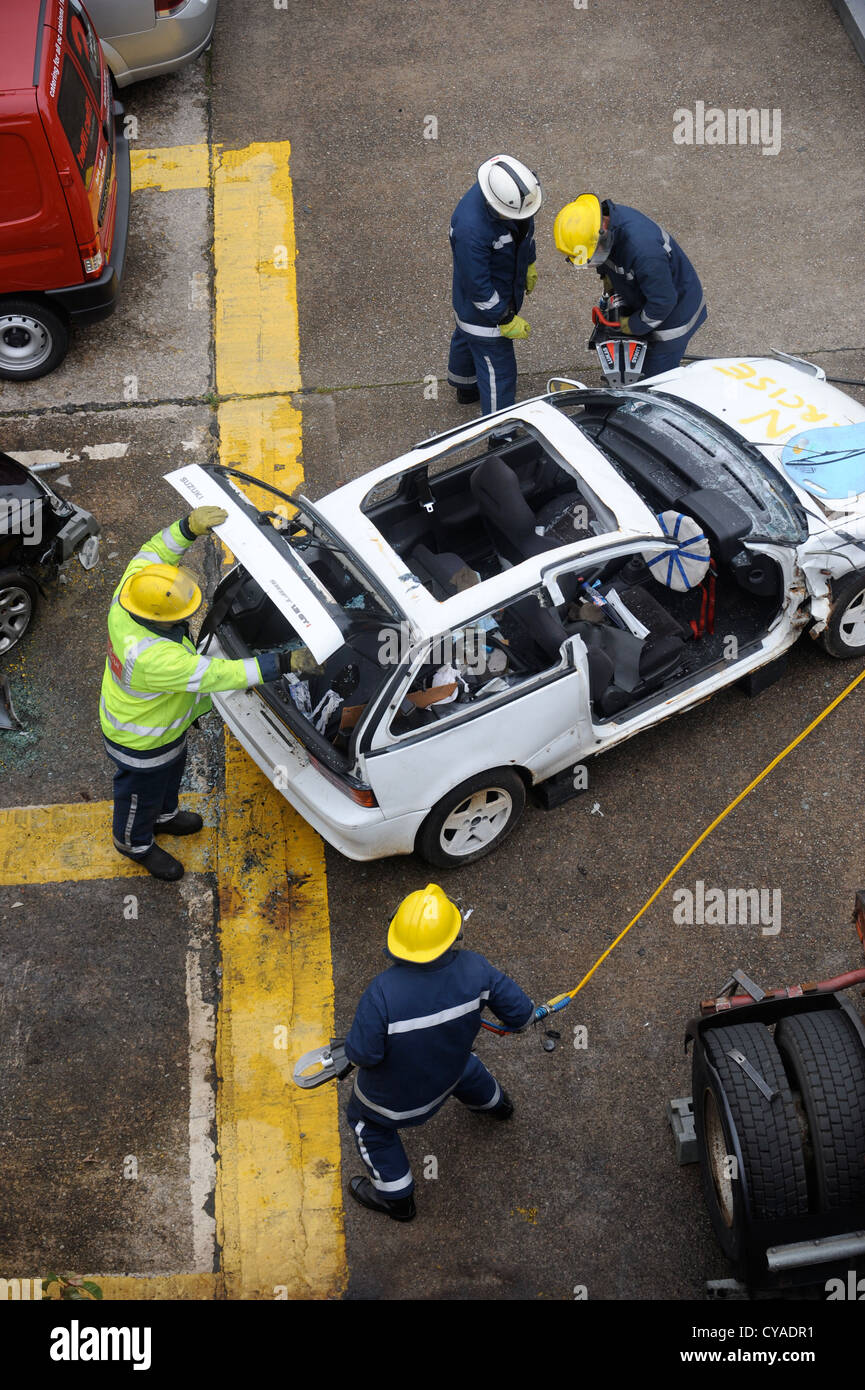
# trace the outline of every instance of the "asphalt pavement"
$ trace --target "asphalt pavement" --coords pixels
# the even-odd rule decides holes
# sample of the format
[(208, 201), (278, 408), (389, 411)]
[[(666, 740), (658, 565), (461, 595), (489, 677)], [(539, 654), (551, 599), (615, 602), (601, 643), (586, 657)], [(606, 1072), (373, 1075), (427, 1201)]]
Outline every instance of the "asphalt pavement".
[[(600, 379), (585, 344), (596, 283), (566, 266), (551, 244), (554, 211), (581, 191), (596, 190), (657, 217), (685, 247), (704, 281), (710, 318), (691, 345), (701, 355), (802, 351), (835, 376), (865, 376), (860, 304), (865, 117), (863, 70), (830, 0), (696, 7), (687, 3), (540, 0), (540, 4), (326, 3), (277, 10), (257, 0), (223, 2), (207, 63), (125, 93), (143, 148), (212, 141), (228, 150), (289, 139), (296, 230), (303, 469), (313, 499), (434, 432), (471, 417), (444, 382), (450, 325), (448, 217), (485, 157), (507, 150), (537, 169), (545, 194), (538, 225), (539, 286), (525, 307), (533, 335), (517, 348), (521, 395), (536, 393), (553, 373)], [(418, 1182), (418, 1220), (401, 1227), (345, 1202), (348, 1299), (681, 1299), (702, 1297), (705, 1280), (727, 1274), (704, 1211), (696, 1168), (677, 1166), (664, 1105), (691, 1092), (685, 1022), (738, 966), (766, 987), (836, 974), (862, 960), (849, 915), (865, 874), (855, 790), (864, 723), (858, 690), (701, 847), (676, 884), (780, 890), (782, 927), (677, 925), (671, 885), (553, 1026), (561, 1036), (544, 1052), (541, 1029), (515, 1040), (482, 1035), (477, 1048), (516, 1101), (514, 1121), (498, 1126), (453, 1104), (405, 1139)], [(215, 1268), (217, 1233), (190, 1216), (189, 1181), (212, 1187), (206, 1141), (190, 1167), (189, 944), (194, 940), (204, 1012), (220, 1003), (214, 917), (200, 904), (192, 937), (187, 896), (137, 879), (139, 927), (122, 916), (128, 881), (87, 880), (0, 890), (0, 946), (5, 964), (7, 1165), (0, 1229), (21, 1266), (168, 1273)], [(103, 562), (47, 596), (39, 625), (5, 665), (27, 732), (0, 736), (0, 807), (82, 805), (111, 795), (95, 719), (108, 599), (129, 554), (179, 509), (161, 476), (171, 465), (213, 457), (217, 448), (208, 189), (136, 192), (124, 297), (113, 320), (79, 334), (64, 367), (40, 383), (0, 387), (0, 448), (65, 452), (66, 491), (103, 522)], [(574, 986), (710, 820), (856, 673), (802, 639), (782, 680), (753, 700), (734, 689), (592, 763), (587, 792), (553, 812), (531, 805), (505, 848), (479, 864), (444, 874), (443, 888), (472, 911), (464, 937), (539, 1000)], [(436, 876), (415, 857), (358, 866), (327, 850), (336, 1033), (345, 1032), (362, 989), (381, 967), (386, 924), (401, 897)], [(675, 144), (675, 112), (703, 105), (775, 111), (781, 146)], [(221, 798), (222, 737), (214, 719), (194, 744), (188, 790)], [(346, 1123), (341, 1126), (343, 1185), (360, 1167)], [(195, 876), (194, 893), (214, 888), (211, 871)], [(123, 1177), (128, 1156), (138, 1156), (138, 1181)]]

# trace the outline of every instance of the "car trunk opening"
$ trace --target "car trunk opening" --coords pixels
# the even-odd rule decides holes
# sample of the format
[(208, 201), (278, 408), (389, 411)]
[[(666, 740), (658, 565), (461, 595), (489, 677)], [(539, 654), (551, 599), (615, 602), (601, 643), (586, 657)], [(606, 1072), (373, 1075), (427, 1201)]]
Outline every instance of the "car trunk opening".
[(219, 584), (201, 633), (203, 650), (212, 632), (227, 655), (237, 658), (289, 651), (292, 669), (277, 680), (256, 688), (259, 696), (319, 764), (322, 771), (339, 775), (341, 788), (363, 804), (371, 805), (367, 790), (352, 778), (354, 733), (365, 709), (395, 674), (392, 659), (394, 633), (400, 631), (401, 616), (375, 587), (360, 560), (330, 532), (306, 499), (279, 494), (291, 507), (262, 513), (237, 489), (228, 470), (195, 466), (170, 475), (168, 480), (195, 505), (216, 504), (228, 511), (228, 521), (217, 529), (240, 563)]

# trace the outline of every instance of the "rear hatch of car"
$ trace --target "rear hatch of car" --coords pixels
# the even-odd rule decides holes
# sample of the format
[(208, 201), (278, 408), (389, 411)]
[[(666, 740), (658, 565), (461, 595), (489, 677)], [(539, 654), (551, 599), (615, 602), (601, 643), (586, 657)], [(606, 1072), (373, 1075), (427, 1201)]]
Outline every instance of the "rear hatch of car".
[[(341, 789), (359, 801), (366, 791), (352, 776), (354, 735), (364, 709), (397, 673), (385, 658), (393, 649), (393, 635), (405, 620), (379, 588), (360, 557), (336, 536), (306, 499), (270, 491), (277, 508), (260, 511), (237, 485), (244, 475), (215, 466), (194, 465), (166, 475), (168, 480), (193, 508), (205, 505), (221, 506), (229, 515), (217, 533), (239, 562), (218, 585), (203, 626), (200, 644), (204, 651), (212, 633), (227, 656), (241, 658), (283, 650), (292, 652), (292, 671), (276, 681), (256, 688), (255, 692), (326, 774), (340, 778)], [(265, 487), (249, 477), (248, 486)]]

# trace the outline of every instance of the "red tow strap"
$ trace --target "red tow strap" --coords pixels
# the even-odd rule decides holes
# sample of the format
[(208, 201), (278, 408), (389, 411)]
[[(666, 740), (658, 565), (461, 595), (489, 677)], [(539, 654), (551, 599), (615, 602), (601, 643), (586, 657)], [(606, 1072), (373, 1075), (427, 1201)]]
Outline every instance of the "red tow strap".
[(713, 635), (715, 626), (716, 580), (716, 574), (713, 567), (709, 573), (708, 579), (701, 585), (701, 604), (699, 620), (690, 620), (690, 625), (694, 638), (699, 638), (705, 635)]

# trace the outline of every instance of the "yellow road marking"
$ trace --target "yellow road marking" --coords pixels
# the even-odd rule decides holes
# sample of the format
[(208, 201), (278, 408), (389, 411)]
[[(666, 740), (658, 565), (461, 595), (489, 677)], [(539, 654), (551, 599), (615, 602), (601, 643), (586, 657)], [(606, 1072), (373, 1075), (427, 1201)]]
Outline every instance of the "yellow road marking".
[[(222, 1259), (220, 1273), (165, 1276), (92, 1276), (108, 1299), (333, 1298), (345, 1289), (346, 1278), (336, 1086), (301, 1092), (290, 1081), (295, 1057), (329, 1038), (333, 1027), (333, 991), (324, 854), (322, 842), (226, 733), (226, 790), (218, 829), (185, 842), (182, 855), (189, 873), (217, 869), (223, 980), (217, 1035), (217, 1107), (218, 1153), (216, 1212)], [(214, 154), (216, 341), (218, 391), (240, 397), (219, 404), (220, 458), (290, 492), (301, 482), (301, 415), (285, 393), (300, 388), (293, 209), (286, 142)], [(134, 876), (142, 872), (116, 854), (110, 842), (111, 802), (0, 810), (0, 885)], [(206, 145), (133, 152), (134, 189), (207, 187), (211, 159)], [(28, 863), (20, 863), (12, 848), (26, 842)], [(182, 803), (200, 808), (200, 798), (183, 796)], [(241, 399), (270, 392), (270, 399)]]
[(226, 796), (219, 837), (219, 920), (223, 973), (217, 1037), (219, 1159), (216, 1212), (227, 1298), (334, 1297), (342, 1290), (344, 1258), (336, 1086), (305, 1093), (292, 1086), (291, 1073), (295, 1057), (332, 1035), (333, 999), (323, 847), (319, 838), (274, 789), (234, 741), (226, 737)]
[(151, 189), (166, 191), (210, 187), (210, 159), (208, 147), (202, 144), (137, 150), (133, 148), (130, 153), (133, 192)]
[[(162, 1300), (183, 1301), (198, 1300), (210, 1301), (220, 1296), (220, 1281), (218, 1275), (211, 1273), (186, 1274), (154, 1276), (150, 1275), (107, 1275), (95, 1274), (87, 1276), (88, 1280), (97, 1284), (102, 1291), (104, 1300), (151, 1301)], [(60, 1301), (59, 1292), (52, 1296), (52, 1301)], [(82, 1311), (86, 1321), (86, 1310)]]
[(289, 142), (251, 145), (239, 151), (214, 150), (214, 219), (216, 383), (219, 394), (253, 394), (296, 391), (300, 386), (295, 265), (296, 252), (291, 182), (288, 170)]
[[(0, 886), (17, 886), (142, 876), (146, 871), (116, 853), (111, 840), (112, 801), (60, 805), (19, 807), (0, 810)], [(188, 873), (202, 873), (216, 868), (215, 833), (211, 825), (202, 834), (186, 840), (182, 847), (182, 857)], [(184, 808), (197, 810), (209, 820), (213, 820), (200, 796), (184, 793), (179, 800)], [(160, 840), (165, 849), (178, 851), (181, 841), (166, 837)]]
[[(218, 852), (223, 989), (217, 1034), (219, 1160), (216, 1209), (226, 1295), (231, 1298), (335, 1297), (346, 1282), (336, 1087), (304, 1092), (292, 1086), (291, 1073), (295, 1057), (332, 1035), (333, 989), (323, 843), (226, 734), (225, 789)], [(293, 214), (287, 143), (221, 153), (214, 166), (216, 320), (215, 331), (217, 384), (222, 393), (285, 391), (300, 388)], [(301, 482), (301, 417), (287, 396), (222, 402), (218, 408), (220, 459), (290, 492)], [(250, 493), (261, 506), (266, 496), (252, 488)]]

